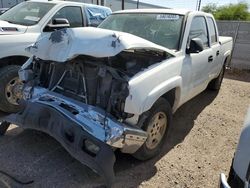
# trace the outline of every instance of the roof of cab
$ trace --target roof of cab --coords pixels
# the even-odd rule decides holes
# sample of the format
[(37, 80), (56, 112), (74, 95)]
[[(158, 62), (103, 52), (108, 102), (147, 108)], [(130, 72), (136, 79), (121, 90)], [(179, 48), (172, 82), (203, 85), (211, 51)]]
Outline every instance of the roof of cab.
[(189, 13), (190, 12), (192, 11), (185, 9), (174, 9), (162, 8), (158, 8), (156, 9), (135, 9), (123, 10), (114, 12), (113, 14), (131, 13), (165, 13), (174, 14), (185, 15)]

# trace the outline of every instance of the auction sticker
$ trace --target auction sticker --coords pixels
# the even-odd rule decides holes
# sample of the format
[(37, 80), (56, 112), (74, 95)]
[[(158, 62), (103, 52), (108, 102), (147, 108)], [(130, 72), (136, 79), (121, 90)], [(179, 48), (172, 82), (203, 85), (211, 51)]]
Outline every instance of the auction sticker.
[(161, 14), (156, 16), (156, 20), (178, 20), (179, 19), (179, 15), (173, 14)]
[(34, 21), (36, 22), (40, 20), (40, 17), (31, 16), (27, 16), (23, 19), (27, 20)]

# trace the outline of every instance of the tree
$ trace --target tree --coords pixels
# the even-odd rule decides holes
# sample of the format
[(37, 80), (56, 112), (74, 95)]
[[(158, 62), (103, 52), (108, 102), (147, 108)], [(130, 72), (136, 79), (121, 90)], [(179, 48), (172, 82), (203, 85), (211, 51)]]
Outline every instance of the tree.
[(209, 4), (203, 7), (202, 6), (202, 11), (205, 12), (213, 14), (217, 11), (217, 5), (214, 3), (209, 3)]
[(208, 5), (203, 7), (202, 10), (205, 12), (212, 13), (217, 20), (249, 20), (250, 18), (250, 14), (248, 11), (248, 5), (245, 3), (241, 3), (237, 4), (231, 4), (223, 6), (217, 7), (216, 4), (208, 4)]

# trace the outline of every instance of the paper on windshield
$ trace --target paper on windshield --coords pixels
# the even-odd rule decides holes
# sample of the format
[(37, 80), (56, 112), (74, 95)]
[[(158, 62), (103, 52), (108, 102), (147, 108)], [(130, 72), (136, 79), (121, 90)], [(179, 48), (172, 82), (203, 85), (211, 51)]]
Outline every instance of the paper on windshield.
[(24, 20), (25, 19), (26, 20), (35, 21), (36, 22), (40, 20), (40, 17), (30, 16), (25, 16)]

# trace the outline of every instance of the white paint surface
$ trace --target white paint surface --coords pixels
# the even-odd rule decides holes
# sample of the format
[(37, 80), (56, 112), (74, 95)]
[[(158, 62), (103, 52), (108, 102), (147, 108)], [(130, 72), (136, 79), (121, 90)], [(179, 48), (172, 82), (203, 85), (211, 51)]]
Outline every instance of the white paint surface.
[(60, 62), (64, 62), (75, 57), (79, 55), (86, 55), (96, 57), (109, 57), (114, 56), (124, 50), (137, 49), (146, 49), (158, 51), (163, 52), (171, 53), (171, 51), (163, 47), (131, 34), (109, 30), (97, 28), (89, 27), (81, 28), (64, 29), (50, 34), (45, 36), (31, 46), (27, 48), (27, 51), (36, 56), (44, 60), (50, 60)]

